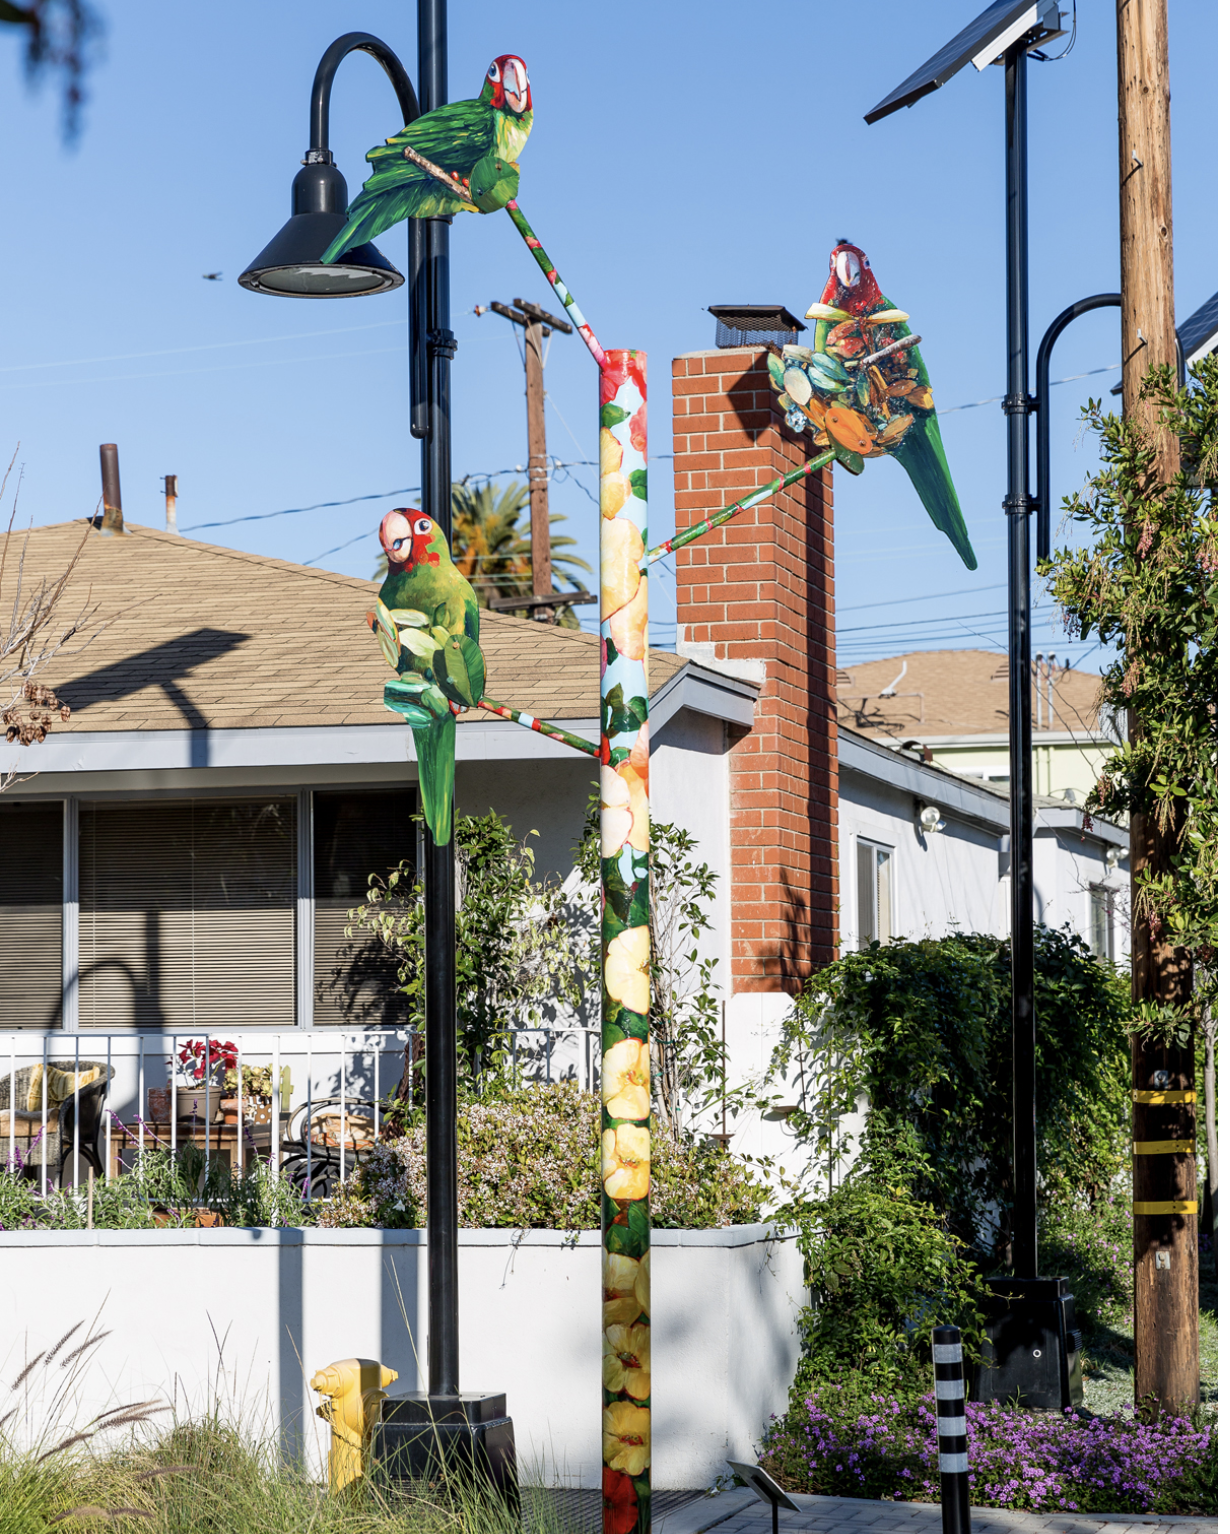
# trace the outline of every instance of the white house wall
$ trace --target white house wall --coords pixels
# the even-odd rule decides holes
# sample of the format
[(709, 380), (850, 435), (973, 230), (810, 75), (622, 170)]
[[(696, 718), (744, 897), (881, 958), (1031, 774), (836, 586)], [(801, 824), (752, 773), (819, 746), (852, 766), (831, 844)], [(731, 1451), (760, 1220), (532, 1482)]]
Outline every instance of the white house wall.
[(843, 952), (857, 948), (856, 846), (860, 839), (891, 849), (891, 935), (912, 940), (941, 937), (953, 930), (1006, 935), (1006, 898), (1000, 873), (999, 837), (994, 831), (961, 822), (946, 812), (944, 831), (924, 836), (916, 827), (914, 795), (878, 782), (842, 772), (839, 789), (839, 832), (841, 844), (841, 945)]

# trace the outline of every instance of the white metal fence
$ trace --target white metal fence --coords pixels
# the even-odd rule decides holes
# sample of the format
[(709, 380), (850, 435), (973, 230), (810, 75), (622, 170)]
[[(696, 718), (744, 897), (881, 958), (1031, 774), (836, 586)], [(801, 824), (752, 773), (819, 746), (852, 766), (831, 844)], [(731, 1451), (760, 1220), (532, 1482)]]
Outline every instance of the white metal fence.
[[(177, 1152), (188, 1143), (201, 1149), (207, 1174), (211, 1160), (222, 1155), (239, 1176), (259, 1158), (302, 1183), (305, 1196), (343, 1178), (379, 1136), (383, 1117), (414, 1051), (409, 1029), (354, 1033), (341, 1030), (237, 1031), (218, 1034), (92, 1031), (69, 1033), (0, 1033), (0, 1149), (7, 1171), (38, 1181), (41, 1190), (78, 1183), (89, 1169), (105, 1179), (124, 1171), (149, 1149)], [(524, 1082), (572, 1080), (587, 1091), (596, 1089), (600, 1064), (597, 1028), (544, 1026), (505, 1030), (496, 1036), (494, 1068)]]

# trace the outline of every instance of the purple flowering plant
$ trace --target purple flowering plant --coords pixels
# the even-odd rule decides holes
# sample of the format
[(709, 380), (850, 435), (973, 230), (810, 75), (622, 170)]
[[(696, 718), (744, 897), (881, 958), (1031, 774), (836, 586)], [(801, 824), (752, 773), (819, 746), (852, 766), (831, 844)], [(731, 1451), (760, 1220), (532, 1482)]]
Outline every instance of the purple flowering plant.
[[(1216, 1513), (1217, 1427), (1165, 1414), (1153, 1423), (1125, 1412), (1097, 1418), (1074, 1410), (1046, 1414), (998, 1404), (967, 1404), (971, 1502), (977, 1505), (1039, 1512), (1116, 1513)], [(940, 1499), (934, 1395), (907, 1406), (889, 1396), (872, 1394), (845, 1411), (839, 1390), (798, 1398), (787, 1416), (773, 1419), (763, 1441), (761, 1462), (787, 1489), (829, 1495), (935, 1502)]]

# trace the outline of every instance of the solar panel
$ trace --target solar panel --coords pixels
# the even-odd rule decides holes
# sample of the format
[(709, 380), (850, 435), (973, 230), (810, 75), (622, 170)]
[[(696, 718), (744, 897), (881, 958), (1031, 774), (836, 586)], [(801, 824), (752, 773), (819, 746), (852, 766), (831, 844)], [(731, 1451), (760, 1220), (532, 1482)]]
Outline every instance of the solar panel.
[(901, 108), (910, 106), (927, 94), (937, 90), (991, 43), (1036, 6), (1037, 0), (995, 0), (984, 11), (866, 115), (865, 120), (869, 125)]
[(1194, 354), (1199, 353), (1208, 341), (1217, 335), (1218, 325), (1218, 294), (1215, 294), (1178, 327), (1178, 337), (1185, 359), (1192, 360)]

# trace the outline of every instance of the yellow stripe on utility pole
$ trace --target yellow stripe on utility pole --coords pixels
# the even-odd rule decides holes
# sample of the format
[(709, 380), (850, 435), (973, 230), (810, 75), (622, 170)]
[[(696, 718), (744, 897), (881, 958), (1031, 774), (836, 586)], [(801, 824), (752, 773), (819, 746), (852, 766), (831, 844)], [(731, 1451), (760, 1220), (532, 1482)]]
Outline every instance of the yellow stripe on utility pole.
[(1132, 1094), (1133, 1102), (1140, 1104), (1154, 1105), (1167, 1104), (1187, 1104), (1196, 1102), (1196, 1093), (1194, 1089), (1165, 1091), (1134, 1090)]
[(1197, 1213), (1198, 1205), (1197, 1201), (1177, 1200), (1133, 1202), (1133, 1214), (1142, 1216), (1179, 1214), (1184, 1215)]
[(1195, 1154), (1195, 1141), (1191, 1139), (1181, 1140), (1168, 1140), (1133, 1142), (1133, 1154), (1140, 1156), (1174, 1154)]

